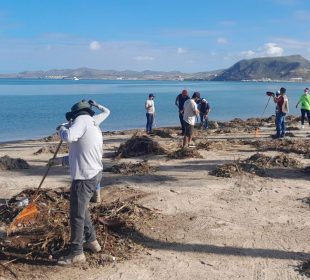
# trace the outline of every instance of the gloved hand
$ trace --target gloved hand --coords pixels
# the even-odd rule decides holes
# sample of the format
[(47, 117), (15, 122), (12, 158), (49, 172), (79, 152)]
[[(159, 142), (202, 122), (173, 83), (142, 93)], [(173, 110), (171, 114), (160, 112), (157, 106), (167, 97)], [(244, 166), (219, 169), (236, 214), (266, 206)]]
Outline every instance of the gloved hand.
[(71, 123), (63, 123), (59, 125), (56, 127), (56, 132), (58, 133), (61, 127), (69, 128), (70, 124)]
[(48, 166), (51, 166), (62, 165), (62, 162), (63, 158), (61, 157), (56, 157), (58, 158), (50, 159), (48, 162)]
[(99, 104), (94, 100), (89, 100), (88, 102), (91, 106), (98, 107)]

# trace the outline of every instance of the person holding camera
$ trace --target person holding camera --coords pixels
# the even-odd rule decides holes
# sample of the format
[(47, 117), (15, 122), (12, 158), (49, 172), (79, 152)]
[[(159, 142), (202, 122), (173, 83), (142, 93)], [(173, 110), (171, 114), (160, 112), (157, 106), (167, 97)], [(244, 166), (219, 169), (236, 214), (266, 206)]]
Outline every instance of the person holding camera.
[(288, 98), (286, 94), (286, 89), (283, 87), (281, 87), (279, 96), (273, 95), (274, 102), (277, 104), (276, 119), (276, 138), (281, 138), (285, 137), (286, 128), (285, 123), (285, 117), (289, 110), (288, 99)]

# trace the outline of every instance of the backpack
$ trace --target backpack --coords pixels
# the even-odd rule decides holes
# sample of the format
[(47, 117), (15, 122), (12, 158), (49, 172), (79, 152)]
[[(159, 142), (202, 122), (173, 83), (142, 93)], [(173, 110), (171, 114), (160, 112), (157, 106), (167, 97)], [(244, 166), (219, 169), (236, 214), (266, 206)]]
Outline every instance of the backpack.
[(283, 104), (282, 105), (282, 112), (284, 113), (288, 113), (289, 111), (289, 107), (288, 100), (287, 96), (283, 96), (284, 100)]

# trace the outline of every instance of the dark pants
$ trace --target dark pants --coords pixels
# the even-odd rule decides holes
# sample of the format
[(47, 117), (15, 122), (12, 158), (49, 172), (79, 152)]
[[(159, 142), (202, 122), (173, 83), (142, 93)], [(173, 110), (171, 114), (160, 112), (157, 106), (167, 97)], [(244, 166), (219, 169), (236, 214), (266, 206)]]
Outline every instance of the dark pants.
[(181, 113), (179, 113), (179, 118), (181, 126), (182, 131), (182, 135), (184, 135), (185, 131), (184, 121), (183, 118), (183, 114)]
[(208, 115), (205, 113), (200, 113), (200, 121), (201, 125), (202, 125), (206, 128), (208, 128)]
[(146, 125), (146, 131), (147, 133), (151, 133), (152, 132), (152, 128), (154, 120), (154, 114), (152, 113), (146, 113), (147, 122)]
[(276, 115), (276, 122), (277, 138), (284, 137), (285, 135), (285, 129), (286, 131), (285, 122), (285, 116), (286, 114), (282, 112), (278, 112)]
[(90, 200), (94, 193), (96, 189), (97, 184), (101, 181), (102, 175), (100, 171), (96, 176), (88, 180), (73, 180), (72, 183), (70, 193), (70, 214), (71, 236), (71, 254), (76, 255), (80, 255), (83, 251), (83, 241), (85, 236), (86, 242), (91, 242), (96, 240), (96, 235), (95, 230), (92, 224), (90, 214), (88, 208)]
[(305, 117), (306, 113), (307, 114), (307, 118), (310, 126), (310, 110), (302, 109), (301, 110), (301, 124), (304, 125)]

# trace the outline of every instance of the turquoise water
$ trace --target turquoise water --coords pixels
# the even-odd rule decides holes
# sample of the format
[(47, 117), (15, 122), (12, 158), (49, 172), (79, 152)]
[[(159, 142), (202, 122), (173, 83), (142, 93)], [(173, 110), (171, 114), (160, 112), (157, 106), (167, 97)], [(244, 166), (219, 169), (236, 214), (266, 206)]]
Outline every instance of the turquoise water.
[[(118, 81), (84, 80), (75, 81), (67, 80), (30, 80), (0, 79), (0, 96), (1, 100), (0, 121), (0, 142), (13, 140), (34, 139), (49, 135), (55, 132), (55, 127), (65, 121), (65, 112), (69, 111), (72, 105), (82, 99), (93, 99), (111, 109), (111, 115), (102, 125), (102, 130), (121, 130), (133, 128), (145, 128), (145, 116), (144, 103), (149, 93), (156, 94), (155, 103), (157, 113), (156, 126), (170, 126), (179, 124), (177, 107), (174, 105), (175, 99), (182, 89), (187, 88), (191, 94), (195, 91), (199, 91), (201, 95), (209, 100), (212, 110), (209, 120), (228, 120), (234, 118), (260, 117), (268, 100), (265, 91), (275, 91), (282, 86), (286, 87), (290, 102), (290, 114), (299, 114), (299, 110), (294, 107), (307, 84), (300, 83), (267, 83), (217, 82), (205, 82), (199, 81), (195, 82), (179, 81)], [(271, 116), (274, 112), (274, 104), (270, 101), (264, 116)]]

